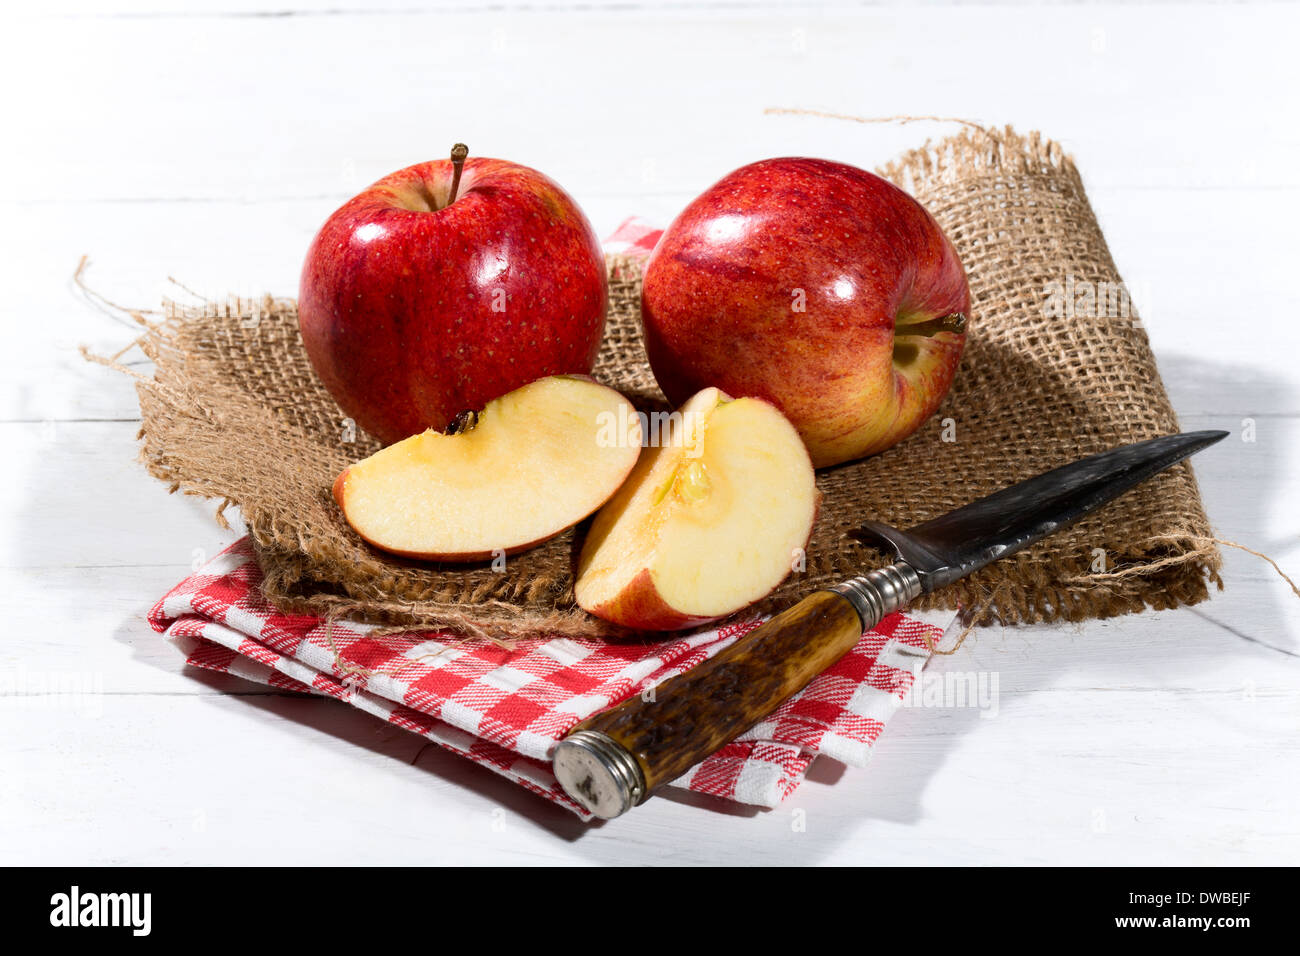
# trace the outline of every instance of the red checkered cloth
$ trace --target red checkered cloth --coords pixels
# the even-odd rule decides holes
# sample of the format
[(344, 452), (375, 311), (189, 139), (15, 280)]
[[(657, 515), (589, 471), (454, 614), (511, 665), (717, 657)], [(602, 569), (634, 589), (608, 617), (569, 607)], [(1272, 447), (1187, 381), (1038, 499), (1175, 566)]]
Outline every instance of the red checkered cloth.
[[(278, 689), (331, 696), (413, 732), (493, 770), (588, 819), (589, 815), (560, 789), (548, 764), (553, 747), (575, 724), (709, 658), (760, 623), (755, 620), (643, 644), (617, 644), (558, 636), (518, 641), (510, 648), (440, 633), (374, 635), (372, 627), (280, 613), (258, 591), (262, 574), (244, 537), (173, 589), (150, 611), (150, 624), (185, 653), (189, 664), (267, 684)], [(753, 730), (693, 768), (673, 785), (747, 804), (774, 807), (798, 786), (814, 757), (820, 753), (852, 765), (864, 765), (887, 717), (899, 707), (929, 655), (926, 638), (937, 643), (943, 629), (895, 613), (864, 637), (853, 650)]]
[[(170, 591), (150, 612), (149, 623), (183, 651), (191, 665), (238, 676), (283, 690), (325, 695), (339, 699), (490, 768), (587, 819), (591, 816), (561, 790), (550, 769), (553, 746), (577, 723), (706, 660), (761, 623), (758, 619), (642, 644), (616, 644), (558, 636), (519, 641), (511, 647), (434, 632), (381, 636), (365, 625), (284, 614), (268, 604), (260, 593), (261, 572), (245, 537)], [(863, 637), (855, 648), (766, 720), (689, 771), (673, 785), (745, 804), (774, 807), (797, 787), (818, 753), (857, 767), (865, 764), (887, 718), (902, 704), (944, 629), (895, 613)], [(630, 218), (605, 243), (608, 252), (648, 256), (663, 231)]]
[(639, 256), (648, 256), (653, 250), (664, 231), (637, 217), (627, 218), (605, 241), (604, 246), (606, 253)]

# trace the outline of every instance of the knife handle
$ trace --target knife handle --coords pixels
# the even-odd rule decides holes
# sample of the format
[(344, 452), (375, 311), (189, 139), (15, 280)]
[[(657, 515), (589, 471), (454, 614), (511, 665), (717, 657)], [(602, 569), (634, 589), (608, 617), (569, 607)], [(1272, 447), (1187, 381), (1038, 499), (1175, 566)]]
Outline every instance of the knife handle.
[(917, 572), (900, 562), (813, 594), (774, 617), (701, 664), (656, 686), (648, 699), (639, 695), (585, 720), (557, 745), (553, 760), (556, 777), (567, 793), (592, 813), (603, 818), (616, 817), (753, 727), (855, 646), (863, 633), (922, 593)]

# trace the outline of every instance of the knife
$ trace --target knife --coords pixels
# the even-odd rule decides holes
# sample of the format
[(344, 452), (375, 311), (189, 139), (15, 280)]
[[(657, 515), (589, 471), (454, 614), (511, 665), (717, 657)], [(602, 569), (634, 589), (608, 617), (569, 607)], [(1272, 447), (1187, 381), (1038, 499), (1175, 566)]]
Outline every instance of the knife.
[(581, 722), (554, 748), (554, 774), (566, 793), (595, 816), (608, 819), (619, 816), (755, 725), (855, 646), (865, 632), (921, 595), (940, 589), (1067, 526), (1149, 478), (1227, 436), (1227, 431), (1201, 431), (1160, 437), (1087, 457), (1014, 485), (905, 531), (871, 520), (852, 536), (894, 553), (894, 563), (814, 593), (780, 613), (701, 664), (656, 686), (651, 697), (637, 696)]

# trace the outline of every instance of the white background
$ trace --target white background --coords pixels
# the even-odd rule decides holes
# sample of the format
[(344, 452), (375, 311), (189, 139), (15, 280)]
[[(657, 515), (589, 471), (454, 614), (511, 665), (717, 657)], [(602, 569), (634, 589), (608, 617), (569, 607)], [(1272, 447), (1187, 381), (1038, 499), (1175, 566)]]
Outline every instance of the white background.
[[(298, 699), (191, 669), (143, 621), (153, 600), (236, 536), (211, 522), (211, 504), (168, 494), (135, 463), (138, 410), (128, 381), (78, 359), (77, 343), (112, 352), (132, 331), (78, 294), (69, 280), (81, 254), (92, 258), (88, 282), (119, 303), (156, 305), (172, 275), (205, 294), (295, 294), (300, 260), (315, 229), (339, 203), (384, 173), (444, 153), (452, 142), (543, 169), (573, 193), (603, 235), (632, 213), (665, 223), (693, 196), (734, 166), (773, 155), (809, 153), (871, 167), (952, 128), (930, 123), (895, 128), (763, 115), (765, 106), (804, 106), (864, 115), (938, 114), (1045, 131), (1074, 152), (1118, 264), (1133, 288), (1183, 428), (1229, 428), (1234, 437), (1195, 459), (1208, 512), (1221, 536), (1246, 543), (1300, 570), (1300, 297), (1297, 293), (1300, 124), (1296, 7), (1255, 5), (780, 6), (766, 3), (596, 4), (395, 4), (369, 11), (353, 1), (281, 0), (269, 16), (255, 0), (116, 0), (103, 4), (53, 1), (1, 24), (0, 440), (9, 464), (0, 509), (5, 630), (0, 658), (0, 863), (603, 863), (1280, 863), (1300, 858), (1300, 603), (1260, 559), (1227, 552), (1224, 591), (1200, 607), (1085, 624), (980, 632), (932, 671), (988, 671), (1000, 680), (996, 717), (972, 709), (906, 708), (888, 726), (867, 770), (823, 764), (782, 808), (761, 813), (684, 797), (656, 799), (621, 820), (591, 827), (483, 770), (331, 701)], [(103, 694), (82, 700), (40, 694), (42, 682), (82, 674)], [(1242, 442), (1243, 419), (1253, 419), (1257, 441)]]

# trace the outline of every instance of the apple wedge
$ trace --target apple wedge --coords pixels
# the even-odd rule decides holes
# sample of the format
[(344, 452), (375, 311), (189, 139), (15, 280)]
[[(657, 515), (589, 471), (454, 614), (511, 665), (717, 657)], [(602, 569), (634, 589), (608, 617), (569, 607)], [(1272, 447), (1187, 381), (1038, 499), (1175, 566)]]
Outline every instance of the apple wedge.
[(724, 617), (767, 595), (788, 575), (810, 536), (819, 498), (809, 455), (795, 428), (773, 405), (756, 398), (733, 399), (714, 387), (694, 395), (669, 422), (668, 435), (645, 452), (630, 478), (595, 518), (581, 553), (575, 591), (577, 603), (595, 616), (639, 630), (674, 630)]
[(617, 391), (580, 376), (553, 376), (539, 379), (490, 402), (479, 412), (461, 414), (444, 433), (428, 430), (396, 443), (343, 471), (334, 482), (333, 494), (351, 528), (374, 547), (402, 556), (437, 561), (470, 562), (523, 551), (560, 533), (596, 510), (613, 495), (635, 466), (641, 447), (641, 425), (630, 403)]

